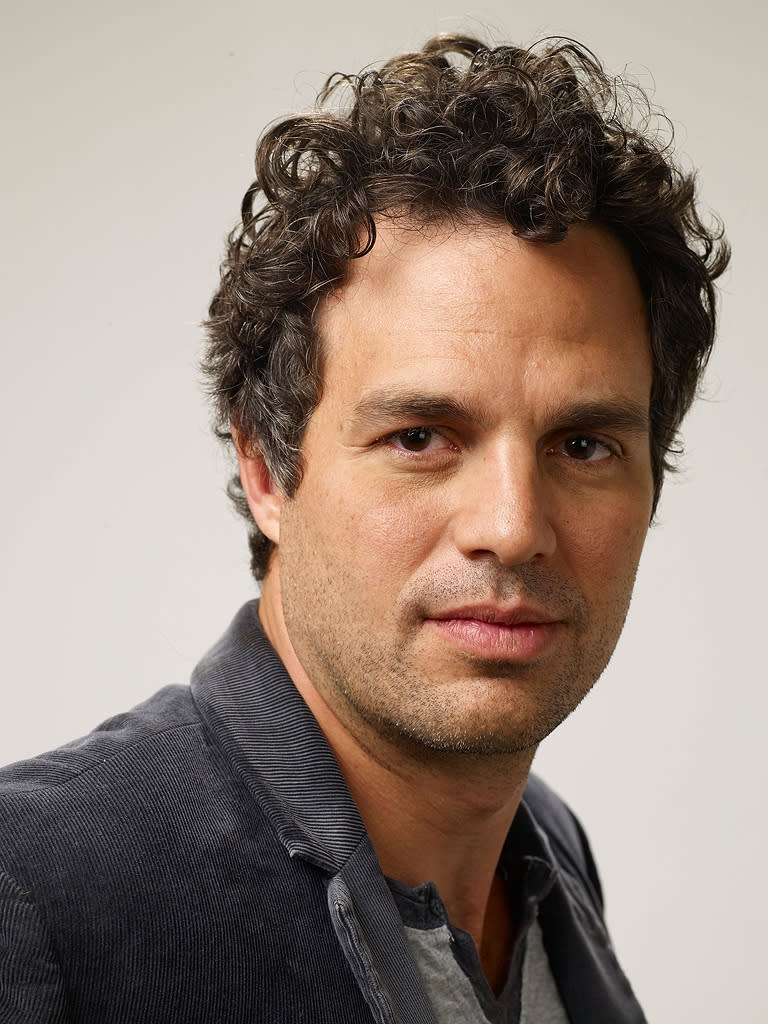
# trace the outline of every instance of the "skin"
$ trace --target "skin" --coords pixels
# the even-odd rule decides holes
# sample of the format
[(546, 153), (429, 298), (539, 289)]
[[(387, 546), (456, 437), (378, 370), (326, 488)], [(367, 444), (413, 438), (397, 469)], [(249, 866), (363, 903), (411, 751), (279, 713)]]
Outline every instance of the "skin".
[(411, 885), (435, 880), (453, 922), (473, 934), (491, 984), (500, 987), (515, 927), (495, 868), (538, 744), (583, 698), (605, 667), (621, 632), (651, 512), (653, 490), (647, 421), (652, 374), (644, 300), (628, 256), (614, 236), (595, 225), (577, 227), (559, 244), (521, 242), (505, 224), (487, 223), (416, 230), (382, 220), (372, 253), (352, 263), (345, 284), (323, 302), (318, 321), (325, 359), (322, 398), (308, 425), (303, 446), (303, 479), (292, 498), (282, 495), (258, 456), (240, 454), (241, 478), (259, 528), (277, 545), (264, 585), (259, 612), (267, 634), (331, 743), (386, 873)]

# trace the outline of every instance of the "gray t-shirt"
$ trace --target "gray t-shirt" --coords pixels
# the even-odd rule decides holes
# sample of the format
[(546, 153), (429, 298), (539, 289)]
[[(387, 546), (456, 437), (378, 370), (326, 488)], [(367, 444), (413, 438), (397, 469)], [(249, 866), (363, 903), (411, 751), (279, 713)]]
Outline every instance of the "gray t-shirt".
[(506, 983), (498, 996), (492, 990), (484, 974), (474, 941), (468, 933), (451, 925), (435, 885), (427, 883), (412, 889), (394, 880), (389, 883), (400, 913), (409, 945), (439, 1024), (568, 1024), (568, 1018), (563, 1008), (549, 964), (537, 915), (539, 902), (547, 895), (554, 881), (554, 869), (539, 857), (529, 856), (520, 859), (513, 876), (506, 880), (516, 909), (517, 931)]

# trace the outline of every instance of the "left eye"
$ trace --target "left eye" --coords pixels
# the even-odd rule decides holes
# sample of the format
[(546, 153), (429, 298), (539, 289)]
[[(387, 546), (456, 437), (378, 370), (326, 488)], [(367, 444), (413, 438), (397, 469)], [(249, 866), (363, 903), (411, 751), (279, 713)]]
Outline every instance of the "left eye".
[(576, 435), (568, 438), (562, 442), (562, 450), (566, 456), (572, 459), (588, 462), (596, 462), (610, 458), (614, 453), (604, 442), (588, 435)]

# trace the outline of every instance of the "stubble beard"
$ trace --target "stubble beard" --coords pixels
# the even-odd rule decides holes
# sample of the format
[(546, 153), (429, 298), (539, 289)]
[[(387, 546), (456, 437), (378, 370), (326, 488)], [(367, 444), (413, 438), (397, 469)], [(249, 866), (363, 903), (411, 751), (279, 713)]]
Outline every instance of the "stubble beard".
[[(531, 565), (495, 570), (479, 565), (448, 582), (414, 581), (400, 597), (387, 622), (372, 624), (342, 608), (343, 623), (340, 627), (338, 602), (316, 602), (310, 616), (292, 587), (282, 591), (286, 624), (299, 659), (313, 683), (347, 729), (366, 746), (381, 740), (420, 761), (443, 757), (479, 759), (530, 752), (570, 714), (594, 685), (611, 657), (626, 616), (634, 575), (599, 625), (591, 624), (587, 601), (575, 585), (549, 569)], [(478, 658), (446, 647), (429, 658), (425, 654), (425, 622), (435, 610), (488, 599), (490, 593), (495, 600), (537, 604), (560, 619), (560, 654), (551, 662), (518, 663)], [(332, 593), (327, 580), (317, 595)]]

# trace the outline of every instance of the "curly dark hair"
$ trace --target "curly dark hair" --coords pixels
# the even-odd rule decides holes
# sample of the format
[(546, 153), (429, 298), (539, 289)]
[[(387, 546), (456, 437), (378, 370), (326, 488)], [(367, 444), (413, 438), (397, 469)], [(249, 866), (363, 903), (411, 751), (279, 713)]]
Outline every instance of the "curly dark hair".
[[(214, 398), (218, 435), (229, 440), (233, 426), (245, 451), (259, 451), (282, 493), (292, 497), (301, 479), (301, 445), (305, 427), (322, 394), (322, 356), (313, 319), (320, 299), (344, 281), (348, 261), (369, 252), (376, 240), (376, 218), (391, 216), (422, 224), (435, 221), (506, 220), (520, 239), (557, 243), (574, 224), (593, 220), (611, 229), (628, 249), (647, 303), (652, 348), (651, 451), (656, 507), (665, 470), (672, 469), (680, 423), (692, 403), (715, 336), (715, 280), (728, 264), (729, 250), (718, 221), (707, 228), (696, 209), (694, 176), (679, 170), (670, 157), (671, 131), (662, 132), (642, 91), (608, 75), (591, 52), (568, 39), (546, 39), (527, 49), (505, 46), (490, 48), (467, 36), (439, 36), (422, 48), (355, 76), (333, 75), (321, 91), (315, 111), (278, 121), (261, 137), (256, 154), (256, 179), (242, 199), (242, 222), (230, 235), (219, 288), (210, 305), (208, 350), (203, 365)], [(265, 574), (272, 546), (254, 524), (237, 474), (228, 487), (231, 498), (250, 524), (251, 569), (258, 580)]]

